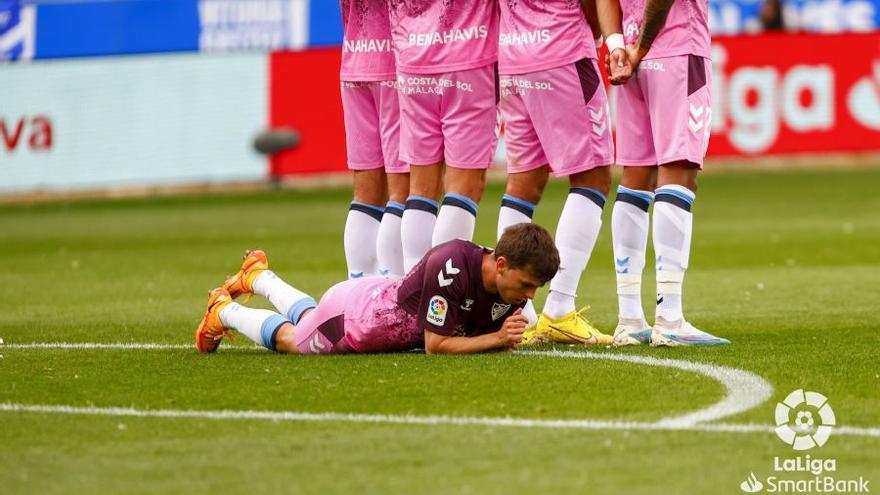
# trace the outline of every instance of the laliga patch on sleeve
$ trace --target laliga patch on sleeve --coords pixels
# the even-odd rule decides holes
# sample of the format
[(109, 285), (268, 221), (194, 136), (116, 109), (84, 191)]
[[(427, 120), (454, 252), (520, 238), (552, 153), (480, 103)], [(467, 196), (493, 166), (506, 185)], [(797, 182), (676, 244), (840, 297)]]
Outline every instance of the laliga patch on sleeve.
[(436, 326), (442, 326), (444, 325), (448, 309), (448, 304), (446, 299), (441, 296), (437, 295), (432, 297), (429, 303), (426, 317), (428, 322)]

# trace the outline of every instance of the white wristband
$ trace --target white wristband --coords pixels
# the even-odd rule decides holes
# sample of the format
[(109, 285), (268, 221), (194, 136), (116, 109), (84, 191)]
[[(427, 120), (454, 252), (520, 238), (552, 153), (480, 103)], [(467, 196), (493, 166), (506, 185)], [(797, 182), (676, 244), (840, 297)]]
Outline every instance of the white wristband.
[(610, 35), (609, 35), (605, 41), (605, 45), (606, 45), (610, 53), (619, 48), (624, 49), (625, 48), (624, 39), (621, 33), (615, 33)]

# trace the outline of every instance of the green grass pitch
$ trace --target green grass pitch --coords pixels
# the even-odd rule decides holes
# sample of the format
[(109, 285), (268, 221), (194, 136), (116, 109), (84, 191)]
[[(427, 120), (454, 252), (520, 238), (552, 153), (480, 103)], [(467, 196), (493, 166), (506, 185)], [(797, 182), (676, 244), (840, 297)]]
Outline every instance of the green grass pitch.
[[(460, 357), (409, 355), (287, 357), (253, 349), (243, 336), (207, 357), (190, 348), (154, 350), (21, 349), (10, 345), (35, 342), (136, 342), (190, 344), (208, 292), (236, 269), (245, 248), (267, 249), (273, 270), (316, 296), (345, 275), (341, 237), (350, 192), (334, 190), (93, 201), (0, 208), (0, 346), (0, 403), (185, 410), (280, 411), (626, 421), (649, 422), (706, 407), (725, 396), (723, 385), (701, 374), (623, 362), (502, 354)], [(107, 493), (403, 493), (436, 494), (465, 493), (740, 493), (740, 483), (753, 471), (760, 478), (772, 474), (772, 459), (797, 455), (771, 432), (552, 429), (475, 425), (443, 425), (99, 416), (0, 411), (0, 494)], [(728, 172), (702, 176), (697, 201), (691, 267), (685, 282), (685, 311), (693, 323), (734, 342), (730, 347), (703, 349), (599, 349), (595, 352), (671, 358), (743, 369), (764, 377), (775, 389), (770, 401), (722, 421), (726, 423), (773, 425), (775, 404), (798, 387), (826, 394), (842, 427), (880, 428), (880, 169), (852, 171)], [(579, 303), (590, 304), (592, 322), (609, 332), (617, 321), (608, 204), (602, 233), (582, 281)], [(880, 484), (880, 437), (833, 434), (826, 445), (808, 452), (814, 457), (837, 459), (837, 477), (864, 477)], [(492, 245), (502, 186), (496, 183), (488, 188), (479, 213), (476, 241)], [(554, 180), (534, 219), (553, 230), (567, 189)], [(644, 280), (646, 309), (652, 307), (653, 274)], [(813, 477), (799, 472), (792, 479)]]

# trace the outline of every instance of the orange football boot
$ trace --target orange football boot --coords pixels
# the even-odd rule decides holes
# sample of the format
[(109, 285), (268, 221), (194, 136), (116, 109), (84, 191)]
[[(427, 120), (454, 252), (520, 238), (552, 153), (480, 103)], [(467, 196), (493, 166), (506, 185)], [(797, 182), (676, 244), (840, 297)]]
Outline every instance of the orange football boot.
[(241, 269), (235, 275), (228, 277), (224, 284), (223, 288), (228, 291), (230, 296), (233, 300), (242, 295), (246, 296), (244, 303), (253, 295), (253, 283), (257, 276), (269, 267), (267, 257), (264, 251), (260, 250), (248, 250), (243, 257)]
[(208, 353), (215, 352), (222, 340), (225, 336), (234, 337), (230, 330), (224, 326), (220, 318), (220, 311), (233, 301), (228, 291), (224, 288), (217, 288), (210, 291), (206, 312), (197, 329), (196, 334), (196, 344), (197, 348), (200, 353)]

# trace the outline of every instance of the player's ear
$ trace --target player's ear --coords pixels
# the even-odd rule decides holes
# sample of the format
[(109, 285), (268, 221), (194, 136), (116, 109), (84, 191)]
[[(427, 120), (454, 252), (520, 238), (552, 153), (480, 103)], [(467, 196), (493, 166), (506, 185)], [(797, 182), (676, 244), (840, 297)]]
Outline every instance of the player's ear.
[(508, 266), (508, 262), (505, 256), (500, 256), (496, 258), (496, 269), (499, 273), (499, 274), (506, 270)]

